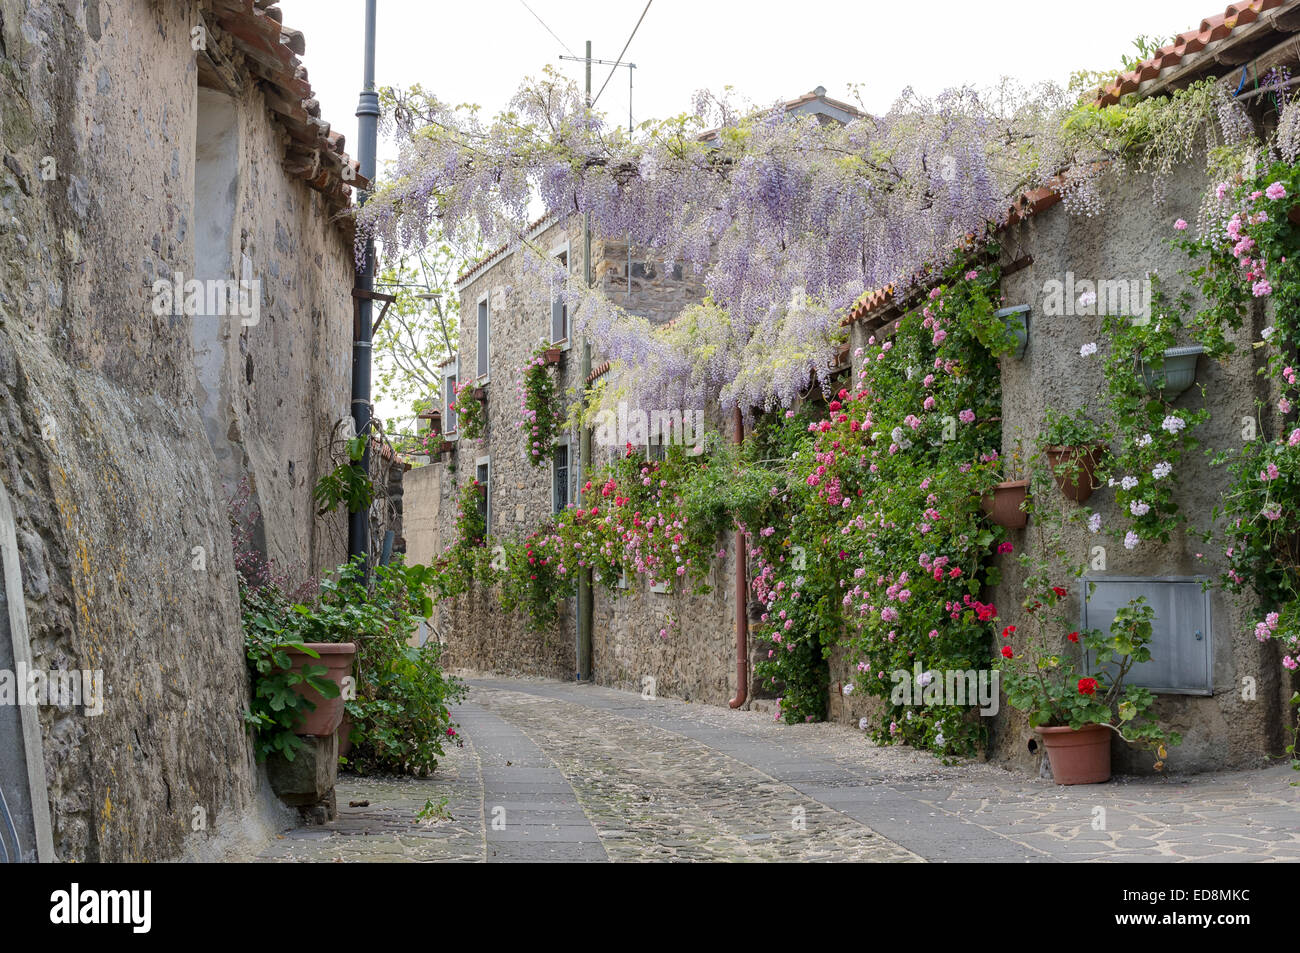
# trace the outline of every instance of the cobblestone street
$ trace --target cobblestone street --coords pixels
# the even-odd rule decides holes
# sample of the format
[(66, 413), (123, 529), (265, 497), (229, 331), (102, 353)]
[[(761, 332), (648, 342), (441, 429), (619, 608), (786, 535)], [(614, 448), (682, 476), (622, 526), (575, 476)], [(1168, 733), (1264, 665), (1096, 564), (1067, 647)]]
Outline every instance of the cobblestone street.
[[(471, 679), (469, 699), (456, 710), (465, 746), (452, 749), (434, 777), (424, 780), (340, 776), (338, 788), (339, 818), (328, 825), (291, 830), (272, 843), (259, 859), (297, 861), (469, 861), (810, 860), (905, 862), (934, 861), (1232, 861), (1300, 859), (1300, 792), (1288, 767), (1171, 779), (1118, 780), (1106, 785), (1066, 788), (976, 762), (946, 767), (926, 753), (870, 746), (858, 732), (837, 724), (782, 726), (763, 713), (733, 711), (585, 685), (524, 679)], [(1104, 830), (1093, 827), (1104, 808)]]

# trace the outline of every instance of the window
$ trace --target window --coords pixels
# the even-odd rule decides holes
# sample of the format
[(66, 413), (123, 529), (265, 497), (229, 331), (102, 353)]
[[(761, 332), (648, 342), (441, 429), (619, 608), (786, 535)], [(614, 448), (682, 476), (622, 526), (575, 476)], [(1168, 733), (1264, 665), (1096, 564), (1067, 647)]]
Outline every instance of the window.
[(489, 350), (490, 346), (489, 327), (489, 303), (488, 296), (484, 295), (478, 302), (477, 327), (477, 377), (482, 378), (487, 377), (489, 373)]
[[(568, 306), (564, 299), (558, 294), (552, 299), (551, 323), (551, 342), (555, 343), (568, 340), (569, 335)], [(567, 244), (558, 250), (552, 250), (552, 254), (567, 274), (569, 269), (569, 250)]]
[(454, 408), (455, 396), (455, 390), (458, 380), (456, 370), (452, 369), (444, 372), (444, 434), (448, 435), (455, 434), (457, 427), (456, 413)]
[(570, 446), (566, 442), (555, 447), (553, 459), (553, 513), (558, 513), (565, 509), (569, 502), (569, 464)]
[(488, 529), (489, 535), (491, 530), (491, 506), (492, 502), (491, 481), (491, 464), (490, 457), (481, 457), (476, 462), (476, 478), (479, 484), (487, 488), (485, 493), (480, 494), (478, 505), (479, 513)]

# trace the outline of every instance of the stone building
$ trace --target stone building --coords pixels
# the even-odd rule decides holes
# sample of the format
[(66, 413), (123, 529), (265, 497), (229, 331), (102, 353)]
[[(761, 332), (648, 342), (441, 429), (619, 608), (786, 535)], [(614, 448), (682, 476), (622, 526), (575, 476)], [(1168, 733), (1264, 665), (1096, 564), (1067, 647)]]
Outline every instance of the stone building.
[[(503, 249), (472, 264), (457, 280), (462, 319), (458, 353), (445, 370), (442, 427), (457, 449), (429, 466), (410, 471), (405, 479), (408, 556), (440, 553), (453, 538), (460, 488), (474, 477), (489, 486), (486, 507), (491, 535), (522, 537), (573, 500), (582, 481), (577, 428), (561, 437), (554, 459), (537, 468), (529, 461), (519, 427), (522, 371), (539, 343), (553, 344), (564, 351), (557, 373), (557, 390), (567, 406), (575, 402), (584, 385), (597, 381), (609, 367), (605, 354), (593, 353), (590, 379), (581, 380), (581, 341), (573, 339), (566, 312), (558, 302), (548, 309), (525, 306), (511, 284), (512, 251)], [(695, 595), (630, 581), (631, 590), (612, 600), (599, 584), (594, 587), (592, 677), (601, 684), (644, 691), (653, 682), (655, 692), (722, 705), (737, 694), (735, 647), (734, 543), (711, 571), (710, 593)], [(477, 591), (439, 606), (431, 623), (447, 644), (447, 663), (473, 669), (573, 678), (577, 670), (577, 600), (569, 600), (554, 631), (538, 634), (525, 632), (522, 619), (502, 614), (491, 593)], [(702, 275), (646, 258), (626, 243), (592, 238), (592, 272), (594, 284), (633, 313), (662, 326), (704, 297)], [(584, 273), (582, 221), (574, 216), (564, 220), (544, 219), (531, 227), (527, 240), (563, 262), (579, 281)], [(448, 396), (452, 383), (469, 381), (486, 386), (487, 429), (481, 441), (460, 438)], [(830, 99), (822, 87), (785, 104), (791, 114), (813, 114), (823, 121), (844, 121), (857, 113), (852, 106)], [(714, 408), (680, 408), (706, 414), (710, 429), (727, 431), (731, 423)], [(593, 464), (622, 450), (593, 444)], [(646, 444), (639, 451), (653, 456), (660, 449)]]
[[(1200, 583), (1217, 580), (1226, 568), (1224, 557), (1197, 540), (1229, 478), (1196, 454), (1184, 463), (1180, 507), (1195, 516), (1187, 530), (1164, 544), (1147, 543), (1136, 553), (1111, 545), (1099, 561), (1086, 527), (1075, 528), (1069, 541), (1092, 566), (1084, 581), (1098, 586), (1086, 607), (1082, 589), (1071, 591), (1069, 609), (1090, 626), (1106, 627), (1105, 611), (1140, 591), (1157, 607), (1155, 654), (1160, 666), (1142, 676), (1158, 693), (1156, 715), (1185, 738), (1173, 759), (1180, 772), (1251, 766), (1281, 751), (1293, 683), (1279, 667), (1273, 646), (1261, 645), (1251, 632), (1252, 604)], [(1029, 306), (1029, 342), (1023, 357), (1002, 361), (1004, 451), (1009, 453), (1017, 434), (1031, 444), (1042, 428), (1043, 407), (1074, 408), (1096, 391), (1101, 370), (1079, 366), (1079, 346), (1099, 337), (1101, 316), (1051, 317), (1045, 297), (1070, 274), (1097, 279), (1142, 279), (1149, 271), (1173, 277), (1183, 262), (1166, 242), (1175, 213), (1192, 219), (1207, 185), (1203, 162), (1193, 161), (1177, 170), (1165, 187), (1162, 206), (1153, 204), (1149, 177), (1127, 176), (1106, 197), (1106, 217), (1072, 216), (1049, 189), (1026, 195), (1001, 226), (1003, 293), (1008, 304)], [(479, 447), (464, 446), (420, 478), (439, 485), (437, 526), (443, 544), (452, 537), (459, 481), (474, 475), (490, 483), (489, 510), (492, 534), (524, 533), (561, 501), (553, 476), (565, 468), (569, 500), (576, 484), (572, 450), (562, 452), (559, 465), (539, 474), (528, 465), (517, 429), (519, 369), (548, 328), (549, 314), (520, 314), (505, 293), (505, 251), (474, 265), (459, 281), (465, 323), (458, 356), (460, 379), (489, 379), (488, 433)], [(727, 578), (736, 572), (734, 545), (728, 545), (709, 596), (687, 596), (638, 590), (611, 601), (596, 593), (593, 633), (593, 679), (602, 684), (638, 690), (649, 676), (660, 693), (722, 705), (735, 693), (735, 599)], [(1272, 65), (1295, 67), (1294, 33), (1300, 28), (1300, 5), (1282, 0), (1260, 0), (1227, 8), (1121, 78), (1119, 92), (1152, 95), (1253, 63), (1261, 73)], [(442, 608), (439, 626), (454, 662), (470, 668), (573, 678), (577, 626), (570, 606), (557, 631), (534, 637), (481, 593)], [(1214, 411), (1198, 438), (1211, 448), (1238, 438), (1238, 421), (1253, 414), (1258, 388), (1253, 347), (1268, 319), (1257, 307), (1232, 359), (1220, 364), (1202, 358), (1196, 372)], [(627, 267), (625, 245), (594, 243), (595, 275), (608, 295), (627, 294), (629, 310), (663, 323), (698, 293), (669, 272), (650, 277)], [(1004, 704), (991, 723), (990, 757), (1036, 772), (1042, 758), (1024, 716)], [(848, 316), (852, 352), (902, 312), (884, 291), (865, 295)], [(836, 652), (831, 659), (830, 717), (855, 725), (874, 699), (843, 691), (853, 679), (852, 667)], [(579, 225), (571, 221), (536, 225), (532, 238), (540, 247), (578, 249)], [(985, 597), (1003, 608), (1021, 602), (1022, 569), (1005, 557), (1003, 582)], [(1149, 771), (1150, 760), (1117, 744), (1117, 771)], [(570, 400), (577, 391), (576, 353), (569, 350), (558, 374)], [(1092, 501), (1106, 521), (1114, 515), (1114, 500), (1102, 489)], [(1035, 551), (1032, 533), (1011, 531), (1016, 552)], [(669, 612), (681, 625), (667, 640), (657, 635)], [(1177, 406), (1194, 406), (1202, 391), (1191, 387)], [(487, 349), (478, 346), (485, 313), (491, 336)], [(748, 648), (751, 674), (760, 643), (751, 635)], [(574, 255), (568, 265), (577, 274), (582, 259)]]
[(300, 580), (337, 564), (345, 556), (343, 521), (316, 520), (310, 490), (329, 463), (326, 448), (334, 423), (349, 413), (353, 262), (349, 208), (355, 166), (320, 113), (300, 60), (303, 35), (280, 24), (280, 10), (264, 0), (121, 0), (113, 3), (0, 0), (1, 135), (0, 424), (0, 669), (102, 672), (102, 714), (86, 715), (82, 705), (0, 706), (0, 788), (23, 827), (23, 854), (73, 861), (150, 860), (213, 854), (258, 830), (273, 810), (243, 725), (248, 689), (226, 500), (246, 481), (260, 516), (255, 538), (262, 551)]

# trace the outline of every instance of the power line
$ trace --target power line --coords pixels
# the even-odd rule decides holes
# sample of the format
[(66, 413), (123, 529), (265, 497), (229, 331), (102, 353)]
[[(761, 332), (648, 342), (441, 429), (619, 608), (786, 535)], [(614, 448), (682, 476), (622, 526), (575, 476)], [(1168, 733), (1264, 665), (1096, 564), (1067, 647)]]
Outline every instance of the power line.
[(611, 70), (600, 90), (592, 102), (593, 107), (600, 97), (614, 73), (622, 61), (623, 55), (625, 54), (651, 5), (653, 0), (648, 1), (629, 38), (619, 55), (615, 64)]
[(528, 10), (547, 31), (554, 38), (572, 55), (576, 57), (576, 55), (560, 38), (524, 0), (520, 0), (521, 4)]

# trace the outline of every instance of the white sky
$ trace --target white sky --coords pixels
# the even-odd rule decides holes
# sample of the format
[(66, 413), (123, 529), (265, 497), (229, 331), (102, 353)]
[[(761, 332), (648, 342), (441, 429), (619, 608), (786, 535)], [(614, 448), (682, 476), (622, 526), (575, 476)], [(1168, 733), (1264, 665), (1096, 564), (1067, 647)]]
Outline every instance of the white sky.
[[(1169, 36), (1199, 26), (1201, 18), (1223, 11), (1225, 0), (841, 0), (780, 4), (767, 0), (654, 0), (625, 57), (636, 64), (633, 111), (636, 123), (689, 110), (695, 90), (730, 87), (758, 105), (794, 98), (823, 84), (829, 96), (850, 101), (849, 84), (858, 83), (867, 109), (883, 112), (908, 84), (924, 95), (957, 85), (990, 86), (1005, 74), (1026, 81), (1052, 80), (1064, 84), (1073, 70), (1116, 68), (1138, 34)], [(446, 102), (480, 104), (488, 116), (501, 109), (526, 76), (538, 75), (548, 63), (582, 83), (582, 64), (558, 60), (564, 48), (518, 0), (378, 0), (376, 83), (381, 86), (420, 83)], [(306, 33), (305, 64), (325, 119), (347, 135), (347, 152), (356, 156), (356, 105), (362, 77), (364, 0), (280, 0), (285, 24)], [(644, 0), (525, 0), (577, 56), (590, 38), (595, 58), (616, 60), (644, 7)], [(620, 123), (627, 122), (628, 70), (620, 67), (597, 104)], [(611, 68), (593, 66), (593, 90), (599, 90)], [(394, 155), (393, 145), (380, 142), (379, 162)]]
[[(1198, 26), (1202, 17), (1223, 11), (1225, 0), (835, 0), (799, 4), (766, 0), (654, 0), (625, 58), (636, 63), (633, 112), (636, 122), (688, 110), (694, 90), (731, 87), (758, 104), (790, 99), (823, 84), (833, 98), (847, 99), (849, 83), (862, 83), (864, 100), (871, 110), (885, 110), (905, 85), (930, 95), (955, 84), (990, 85), (1005, 74), (1027, 81), (1049, 79), (1064, 83), (1073, 69), (1117, 67), (1137, 34), (1169, 36)], [(582, 82), (582, 64), (558, 61), (563, 48), (518, 0), (378, 0), (377, 84), (401, 86), (419, 81), (445, 101), (478, 103), (490, 114), (502, 107), (524, 77), (537, 74), (549, 63)], [(286, 24), (306, 33), (305, 62), (325, 118), (348, 135), (348, 151), (355, 155), (355, 108), (361, 81), (365, 0), (279, 0)], [(525, 0), (573, 52), (582, 56), (584, 40), (593, 40), (593, 57), (614, 61), (645, 6), (643, 0)], [(620, 67), (598, 104), (622, 121), (627, 121), (628, 71)], [(593, 67), (593, 86), (599, 90), (610, 67)]]

